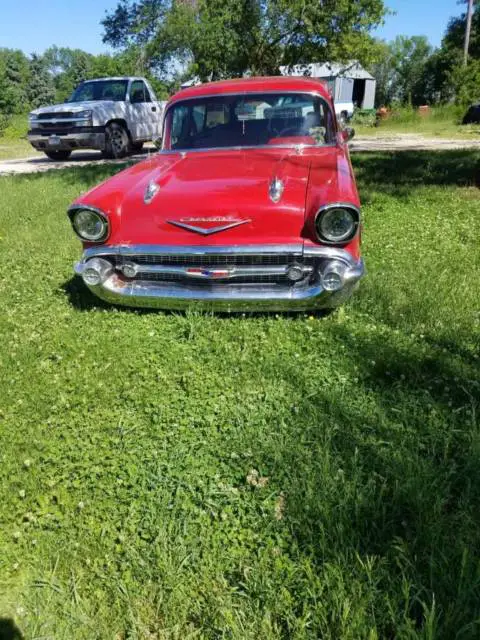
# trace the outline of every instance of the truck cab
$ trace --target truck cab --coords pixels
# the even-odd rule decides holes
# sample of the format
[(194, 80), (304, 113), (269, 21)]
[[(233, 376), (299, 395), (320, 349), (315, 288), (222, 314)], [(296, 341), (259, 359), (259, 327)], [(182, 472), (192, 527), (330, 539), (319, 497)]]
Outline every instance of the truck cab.
[(65, 103), (35, 109), (29, 115), (28, 139), (34, 148), (45, 153), (51, 160), (67, 160), (74, 149), (94, 149), (102, 151), (103, 155), (110, 158), (121, 158), (132, 152), (139, 152), (145, 142), (153, 140), (161, 135), (163, 112), (166, 102), (158, 101), (149, 82), (144, 77), (111, 77), (88, 80), (80, 83)]

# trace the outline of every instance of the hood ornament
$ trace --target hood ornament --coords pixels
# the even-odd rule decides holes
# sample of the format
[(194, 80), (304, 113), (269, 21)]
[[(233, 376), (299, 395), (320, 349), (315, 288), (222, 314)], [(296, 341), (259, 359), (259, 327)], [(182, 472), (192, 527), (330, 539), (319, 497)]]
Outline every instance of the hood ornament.
[(181, 228), (204, 235), (209, 235), (236, 227), (250, 222), (250, 219), (241, 219), (230, 216), (225, 217), (219, 216), (215, 216), (213, 217), (188, 217), (177, 220), (167, 220), (168, 223)]
[(150, 204), (160, 189), (160, 186), (153, 180), (151, 180), (148, 184), (146, 189), (144, 193), (144, 203), (148, 205), (149, 204)]
[(272, 202), (277, 203), (279, 202), (282, 196), (284, 189), (284, 183), (280, 178), (274, 177), (270, 183), (269, 188), (269, 195)]

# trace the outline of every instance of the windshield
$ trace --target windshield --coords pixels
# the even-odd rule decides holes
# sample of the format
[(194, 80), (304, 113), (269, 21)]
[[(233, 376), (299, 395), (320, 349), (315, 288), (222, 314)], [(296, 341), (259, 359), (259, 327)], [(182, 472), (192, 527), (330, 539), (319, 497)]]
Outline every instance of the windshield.
[(324, 145), (334, 142), (333, 120), (330, 108), (322, 98), (308, 94), (294, 93), (284, 93), (225, 95), (199, 98), (176, 103), (168, 110), (165, 125), (165, 149), (192, 149), (273, 145)]
[(96, 101), (108, 100), (119, 101), (124, 101), (126, 95), (128, 80), (107, 80), (103, 81), (87, 81), (80, 84), (75, 90), (68, 100), (68, 102), (78, 102), (95, 100)]

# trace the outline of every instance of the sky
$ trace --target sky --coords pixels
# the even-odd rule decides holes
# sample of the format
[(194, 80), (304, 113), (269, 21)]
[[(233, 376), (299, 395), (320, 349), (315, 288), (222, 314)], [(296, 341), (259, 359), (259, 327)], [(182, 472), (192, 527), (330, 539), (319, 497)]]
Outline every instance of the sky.
[[(0, 47), (21, 49), (26, 53), (41, 53), (52, 44), (74, 48), (79, 48), (94, 54), (109, 51), (102, 41), (102, 28), (99, 21), (111, 10), (117, 5), (117, 0), (0, 0)], [(387, 6), (396, 13), (387, 17), (385, 24), (374, 35), (391, 41), (397, 35), (426, 35), (433, 45), (438, 46), (450, 17), (461, 13), (462, 9), (456, 0), (386, 0)]]

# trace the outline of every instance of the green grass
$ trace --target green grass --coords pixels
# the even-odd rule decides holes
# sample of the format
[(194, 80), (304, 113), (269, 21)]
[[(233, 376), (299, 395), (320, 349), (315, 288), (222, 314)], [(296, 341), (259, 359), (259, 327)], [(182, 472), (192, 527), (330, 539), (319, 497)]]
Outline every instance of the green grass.
[(11, 117), (8, 126), (0, 137), (0, 160), (4, 160), (34, 156), (40, 156), (44, 155), (35, 150), (26, 139), (28, 127), (28, 114), (16, 114)]
[(17, 140), (0, 138), (0, 160), (7, 160), (20, 158), (33, 157), (37, 156), (42, 158), (43, 154), (34, 149), (27, 140), (19, 139)]
[(431, 108), (428, 115), (422, 115), (415, 109), (401, 108), (393, 109), (390, 117), (381, 121), (378, 127), (373, 127), (374, 117), (369, 119), (361, 114), (356, 121), (354, 116), (352, 124), (359, 135), (373, 135), (377, 137), (382, 137), (389, 134), (397, 134), (401, 133), (416, 134), (432, 137), (448, 138), (470, 140), (480, 140), (480, 125), (460, 125), (461, 121), (466, 109), (455, 105), (446, 105)]
[(330, 316), (225, 316), (127, 311), (98, 303), (72, 275), (72, 264), (81, 251), (68, 225), (64, 209), (77, 194), (118, 169), (110, 166), (76, 168), (44, 175), (2, 179), (0, 313), (0, 491), (0, 630), (14, 621), (26, 638), (133, 639), (387, 639), (479, 638), (480, 632), (480, 438), (478, 418), (480, 391), (480, 280), (478, 158), (472, 151), (362, 155), (353, 157), (365, 208), (364, 250), (369, 274), (350, 303)]

